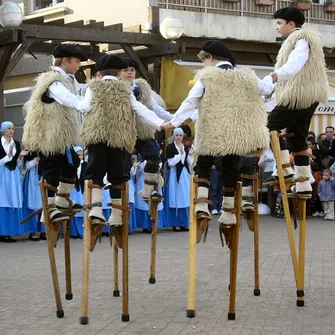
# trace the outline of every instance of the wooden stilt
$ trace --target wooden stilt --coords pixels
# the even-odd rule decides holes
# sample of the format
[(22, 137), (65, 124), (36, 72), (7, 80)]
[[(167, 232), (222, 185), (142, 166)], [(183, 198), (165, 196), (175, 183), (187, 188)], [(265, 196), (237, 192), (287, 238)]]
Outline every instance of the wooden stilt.
[[(304, 290), (305, 266), (305, 254), (306, 232), (306, 199), (299, 199), (298, 197), (298, 203), (300, 215), (299, 239), (299, 260), (300, 278), (301, 282), (300, 283), (300, 288), (303, 292)], [(302, 307), (304, 306), (304, 296), (302, 296), (297, 298), (297, 306)]]
[(229, 320), (235, 320), (235, 314), (236, 292), (237, 271), (238, 251), (240, 224), (241, 201), (242, 197), (241, 198), (242, 183), (238, 182), (235, 194), (235, 198), (236, 218), (237, 222), (228, 229), (232, 229), (232, 243), (230, 251), (230, 299), (228, 317)]
[(48, 204), (48, 192), (45, 186), (46, 182), (41, 180), (40, 185), (40, 189), (42, 200), (42, 204), (44, 220), (46, 230), (48, 249), (49, 258), (51, 270), (54, 292), (56, 303), (56, 314), (58, 318), (63, 318), (64, 314), (62, 307), (59, 284), (55, 256), (54, 251), (55, 243), (55, 239), (54, 237), (60, 229), (61, 225), (60, 223), (57, 223), (57, 229), (53, 229), (52, 225), (54, 225), (51, 221), (49, 217)]
[(70, 246), (70, 222), (72, 218), (72, 215), (71, 218), (64, 223), (64, 243), (65, 261), (65, 265), (66, 285), (66, 290), (65, 299), (68, 300), (72, 300), (73, 298), (72, 290), (71, 275), (71, 267)]
[(114, 297), (118, 297), (120, 296), (119, 285), (119, 271), (118, 266), (119, 268), (118, 261), (118, 247), (116, 239), (113, 236), (113, 240), (114, 260), (114, 286), (113, 295)]
[[(150, 209), (149, 216), (150, 214), (152, 224), (151, 243), (151, 257), (150, 272), (149, 283), (151, 284), (155, 284), (156, 282), (156, 259), (157, 241), (157, 237), (158, 215), (158, 207), (159, 203), (160, 202), (151, 200), (150, 202), (149, 200)], [(157, 192), (157, 185), (155, 188)]]
[[(83, 325), (87, 325), (89, 320), (88, 315), (88, 308), (89, 274), (89, 262), (91, 242), (91, 223), (88, 217), (89, 213), (88, 211), (85, 211), (84, 216), (84, 235), (83, 258), (83, 276), (82, 293), (82, 297), (81, 316), (79, 322)], [(85, 206), (91, 204), (91, 189), (92, 181), (86, 179), (85, 184), (84, 196)]]
[(255, 177), (253, 186), (254, 198), (254, 214), (253, 212), (254, 220), (254, 274), (254, 295), (259, 297), (260, 293), (260, 281), (259, 248), (259, 201), (258, 197), (259, 185), (259, 177), (258, 173), (255, 173)]
[(300, 268), (298, 262), (293, 230), (288, 201), (287, 191), (287, 186), (285, 183), (282, 166), (280, 155), (279, 133), (276, 131), (271, 131), (271, 142), (272, 148), (277, 165), (278, 172), (278, 176), (280, 188), (282, 195), (282, 201), (284, 209), (287, 230), (292, 260), (297, 290), (297, 294), (298, 298), (304, 297), (304, 293), (302, 284)]
[[(121, 318), (123, 322), (129, 322), (129, 298), (128, 275), (128, 230), (129, 214), (129, 210), (123, 210), (122, 223), (122, 269), (123, 293), (122, 297), (123, 299), (122, 316)], [(129, 189), (128, 183), (124, 183), (124, 186), (122, 192), (122, 206), (125, 208), (129, 208)]]
[(196, 256), (197, 234), (197, 219), (195, 213), (195, 203), (197, 192), (197, 185), (195, 182), (195, 176), (191, 176), (190, 199), (191, 199), (190, 206), (190, 215), (189, 238), (189, 255), (188, 278), (188, 294), (187, 313), (187, 317), (191, 318), (195, 318), (196, 296)]

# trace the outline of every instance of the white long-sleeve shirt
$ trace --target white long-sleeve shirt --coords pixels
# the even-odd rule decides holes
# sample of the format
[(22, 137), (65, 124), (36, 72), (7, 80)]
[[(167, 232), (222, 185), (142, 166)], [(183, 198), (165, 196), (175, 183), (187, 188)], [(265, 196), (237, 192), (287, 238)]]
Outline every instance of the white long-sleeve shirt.
[(152, 110), (157, 116), (165, 121), (170, 121), (173, 119), (174, 115), (165, 110), (164, 108), (159, 105), (153, 96), (151, 96), (150, 103)]
[[(0, 160), (0, 167), (4, 166), (7, 162), (10, 162), (16, 153), (16, 148), (15, 143), (12, 137), (9, 143), (3, 135), (1, 138), (1, 143), (3, 147), (6, 154), (6, 156), (1, 159)], [(9, 150), (11, 145), (15, 146), (13, 147), (12, 156), (10, 157), (8, 156)]]
[(300, 38), (296, 43), (294, 48), (290, 54), (286, 63), (281, 67), (275, 71), (278, 77), (278, 82), (284, 81), (289, 79), (296, 75), (303, 67), (307, 61), (309, 57), (309, 50), (310, 52), (309, 46), (306, 40)]
[[(159, 118), (156, 114), (141, 103), (136, 100), (135, 96), (131, 93), (131, 104), (133, 109), (143, 122), (157, 130), (161, 130), (161, 126), (165, 121)], [(85, 94), (84, 99), (81, 101), (79, 110), (86, 115), (91, 110), (92, 90), (88, 87)], [(103, 80), (118, 80), (113, 76), (107, 75), (103, 77)]]
[[(174, 127), (178, 127), (181, 124), (187, 119), (191, 117), (193, 113), (198, 107), (203, 96), (205, 91), (205, 88), (202, 82), (199, 79), (192, 88), (189, 93), (187, 98), (183, 102), (180, 107), (175, 114), (173, 119), (172, 119), (171, 123)], [(274, 86), (272, 82), (272, 77), (269, 75), (262, 80), (258, 79), (257, 83), (260, 95), (268, 95), (272, 93)], [(220, 62), (217, 66), (221, 64)], [(230, 64), (229, 62), (226, 63)]]
[(28, 171), (33, 169), (34, 168), (39, 164), (39, 160), (36, 158), (35, 158), (31, 160), (26, 162), (25, 164), (26, 168)]
[[(72, 93), (60, 82), (56, 81), (51, 84), (48, 88), (48, 93), (49, 97), (55, 99), (58, 103), (62, 105), (70, 108), (74, 108), (78, 110), (80, 109), (80, 103), (84, 97), (78, 96)], [(55, 67), (55, 70), (61, 74), (62, 74), (69, 77), (69, 80), (71, 80), (69, 75), (61, 68), (59, 67)]]
[[(167, 160), (169, 166), (172, 167), (179, 163), (180, 161), (184, 166), (186, 155), (184, 148), (184, 146), (183, 144), (180, 148), (174, 141), (175, 146), (179, 153), (172, 158), (170, 158)], [(187, 159), (187, 163), (190, 167), (193, 164), (194, 160), (194, 158), (190, 155), (188, 155)]]

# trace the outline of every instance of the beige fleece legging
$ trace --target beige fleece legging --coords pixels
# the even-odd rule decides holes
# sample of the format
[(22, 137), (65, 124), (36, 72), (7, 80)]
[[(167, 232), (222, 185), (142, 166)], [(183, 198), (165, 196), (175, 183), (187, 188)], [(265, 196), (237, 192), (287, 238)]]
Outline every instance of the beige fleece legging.
[(326, 201), (322, 202), (322, 203), (325, 215), (324, 219), (334, 220), (334, 201)]

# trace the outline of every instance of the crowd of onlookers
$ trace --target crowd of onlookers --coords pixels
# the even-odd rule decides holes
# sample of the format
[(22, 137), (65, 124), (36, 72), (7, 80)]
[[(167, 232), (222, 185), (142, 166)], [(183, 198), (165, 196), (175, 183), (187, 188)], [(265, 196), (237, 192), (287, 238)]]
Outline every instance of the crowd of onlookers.
[[(0, 147), (0, 242), (14, 242), (13, 235), (22, 235), (29, 232), (29, 239), (36, 241), (46, 238), (44, 226), (39, 222), (39, 215), (22, 225), (18, 224), (23, 218), (41, 207), (41, 201), (38, 181), (42, 178), (39, 170), (40, 160), (37, 154), (33, 154), (21, 149), (19, 142), (13, 140), (14, 126), (9, 122), (6, 129), (2, 129), (3, 134)], [(165, 182), (164, 188), (159, 190), (164, 197), (164, 201), (159, 205), (159, 228), (170, 227), (175, 231), (187, 231), (189, 223), (190, 179), (194, 162), (193, 153), (193, 136), (189, 126), (185, 125), (176, 131), (168, 140), (166, 153), (161, 169)], [(314, 132), (310, 132), (307, 141), (308, 147), (311, 154), (310, 163), (311, 171), (310, 180), (313, 190), (313, 194), (307, 207), (307, 214), (316, 217), (322, 217), (327, 220), (334, 220), (335, 182), (335, 154), (334, 127), (329, 126), (317, 138)], [(148, 206), (138, 194), (144, 183), (144, 167), (146, 163), (140, 156), (133, 155), (131, 178), (129, 182), (129, 202), (132, 209), (129, 221), (129, 231), (141, 229), (145, 232), (151, 233), (151, 222), (148, 212)], [(215, 215), (220, 214), (223, 194), (221, 159), (217, 158), (212, 168), (210, 186), (211, 214)], [(253, 170), (256, 166), (260, 176), (263, 181), (271, 175), (276, 168), (275, 160), (272, 152), (269, 148), (262, 156), (240, 161), (247, 165), (239, 168)], [(260, 185), (260, 200), (268, 208), (270, 213), (276, 217), (284, 217), (280, 191), (275, 187)], [(78, 171), (78, 179), (71, 196), (76, 201), (83, 202), (83, 179), (88, 154), (80, 147), (74, 148), (81, 161)], [(71, 237), (83, 237), (83, 213), (76, 215), (71, 223)], [(106, 190), (103, 207), (107, 220), (111, 210), (106, 204), (110, 201)], [(105, 227), (104, 234), (109, 234), (109, 228)]]

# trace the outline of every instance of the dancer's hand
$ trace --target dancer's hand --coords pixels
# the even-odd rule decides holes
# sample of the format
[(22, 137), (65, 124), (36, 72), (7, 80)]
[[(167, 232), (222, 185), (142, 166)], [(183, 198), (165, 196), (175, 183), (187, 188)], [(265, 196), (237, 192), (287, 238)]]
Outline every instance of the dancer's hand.
[(175, 127), (169, 122), (164, 122), (164, 123), (161, 127), (162, 129), (169, 130), (173, 130)]
[(278, 80), (278, 76), (276, 72), (272, 72), (274, 73), (271, 73), (271, 77), (272, 77), (273, 84), (277, 82)]

